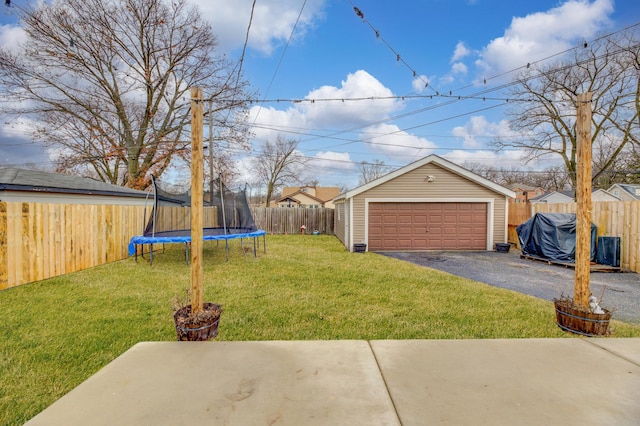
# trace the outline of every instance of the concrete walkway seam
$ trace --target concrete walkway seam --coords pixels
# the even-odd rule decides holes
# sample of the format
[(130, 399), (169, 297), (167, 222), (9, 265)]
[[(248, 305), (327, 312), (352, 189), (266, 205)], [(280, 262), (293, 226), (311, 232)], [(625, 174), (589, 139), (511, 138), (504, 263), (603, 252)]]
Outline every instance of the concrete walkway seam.
[(586, 339), (580, 339), (582, 340), (586, 343), (590, 345), (594, 346), (614, 356), (624, 360), (638, 367), (640, 367), (640, 363), (637, 362), (618, 352), (608, 348), (606, 348), (592, 341), (590, 341)]
[(385, 387), (385, 389), (393, 407), (396, 416), (400, 425), (402, 426), (402, 421), (399, 414), (396, 404), (390, 391), (389, 386), (386, 379), (374, 349), (373, 348), (370, 340), (366, 340), (367, 344), (368, 345), (376, 364), (378, 371), (379, 372)]

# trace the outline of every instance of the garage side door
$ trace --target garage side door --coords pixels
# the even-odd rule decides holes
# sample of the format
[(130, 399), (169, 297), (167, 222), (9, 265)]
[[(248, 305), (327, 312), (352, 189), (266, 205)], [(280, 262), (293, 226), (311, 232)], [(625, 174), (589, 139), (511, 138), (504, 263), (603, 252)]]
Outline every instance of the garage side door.
[(394, 250), (485, 250), (487, 246), (487, 203), (455, 203), (370, 203), (368, 233), (369, 250), (375, 251)]

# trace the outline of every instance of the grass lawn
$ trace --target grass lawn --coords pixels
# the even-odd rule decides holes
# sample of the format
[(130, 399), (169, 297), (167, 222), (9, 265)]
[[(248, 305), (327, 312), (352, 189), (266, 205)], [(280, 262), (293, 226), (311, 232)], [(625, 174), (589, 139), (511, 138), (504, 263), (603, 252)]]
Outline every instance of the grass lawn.
[[(238, 241), (231, 242), (230, 261), (225, 263), (224, 244), (205, 242), (205, 300), (222, 304), (224, 309), (218, 340), (404, 339), (440, 339), (570, 337), (556, 326), (552, 303), (371, 253), (347, 253), (334, 236), (267, 236), (267, 255), (260, 249), (258, 259), (243, 254)], [(130, 259), (0, 292), (2, 338), (0, 342), (0, 425), (15, 425), (24, 423), (136, 343), (142, 341), (175, 341), (175, 333), (172, 316), (172, 298), (183, 295), (190, 284), (190, 270), (184, 261), (183, 245), (173, 245), (154, 256), (153, 266)], [(614, 337), (640, 337), (640, 327), (613, 321), (611, 327)]]

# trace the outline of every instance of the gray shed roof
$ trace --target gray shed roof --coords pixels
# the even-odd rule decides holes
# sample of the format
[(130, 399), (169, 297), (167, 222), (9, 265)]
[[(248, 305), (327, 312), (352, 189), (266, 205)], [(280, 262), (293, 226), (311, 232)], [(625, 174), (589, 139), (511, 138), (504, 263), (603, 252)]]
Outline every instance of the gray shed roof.
[(73, 194), (94, 195), (105, 195), (142, 198), (147, 196), (147, 192), (101, 182), (93, 179), (47, 172), (14, 168), (0, 168), (0, 190), (9, 191), (50, 192)]

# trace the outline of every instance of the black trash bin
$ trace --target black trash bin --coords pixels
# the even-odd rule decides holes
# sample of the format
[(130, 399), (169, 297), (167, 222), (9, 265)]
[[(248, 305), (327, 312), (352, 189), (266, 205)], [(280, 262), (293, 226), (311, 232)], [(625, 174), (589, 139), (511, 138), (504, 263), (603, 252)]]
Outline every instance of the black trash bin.
[(597, 263), (603, 265), (607, 265), (615, 267), (620, 267), (620, 243), (621, 245), (620, 237), (602, 236), (598, 237), (597, 254)]
[(352, 246), (354, 247), (354, 252), (358, 253), (362, 253), (366, 252), (366, 243), (356, 243)]

